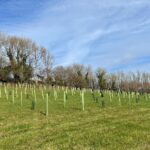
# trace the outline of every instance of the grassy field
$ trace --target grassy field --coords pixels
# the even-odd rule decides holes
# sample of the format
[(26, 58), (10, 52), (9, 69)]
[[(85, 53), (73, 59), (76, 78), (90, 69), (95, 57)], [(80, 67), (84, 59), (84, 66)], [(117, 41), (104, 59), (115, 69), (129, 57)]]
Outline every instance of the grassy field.
[[(138, 101), (135, 95), (121, 94), (112, 93), (105, 91), (103, 99), (98, 92), (85, 91), (84, 94), (85, 111), (82, 110), (82, 98), (79, 90), (67, 90), (67, 97), (65, 107), (64, 106), (64, 89), (53, 88), (36, 88), (30, 87), (25, 90), (25, 87), (14, 88), (9, 86), (7, 87), (0, 87), (0, 134), (0, 149), (5, 150), (24, 150), (22, 149), (31, 150), (78, 150), (125, 150), (129, 149), (142, 150), (150, 150), (150, 96), (146, 95), (139, 96)], [(48, 92), (48, 116), (45, 115), (46, 103), (46, 95)], [(33, 100), (35, 100), (35, 110), (32, 110)], [(21, 99), (21, 90), (22, 92), (22, 102)]]

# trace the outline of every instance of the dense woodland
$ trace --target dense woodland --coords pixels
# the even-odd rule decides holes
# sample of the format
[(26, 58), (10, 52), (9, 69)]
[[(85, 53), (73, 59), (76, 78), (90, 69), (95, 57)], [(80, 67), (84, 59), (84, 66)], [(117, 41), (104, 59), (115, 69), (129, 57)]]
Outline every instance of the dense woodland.
[(83, 88), (92, 88), (93, 90), (99, 88), (100, 90), (109, 89), (107, 90), (128, 91), (133, 91), (150, 92), (150, 73), (142, 72), (138, 72), (140, 71), (135, 72), (123, 73), (124, 72), (110, 73), (106, 72), (106, 70), (102, 68), (98, 68), (94, 72), (90, 66), (85, 66), (81, 64), (73, 64), (65, 67), (63, 66), (59, 66), (53, 67), (54, 58), (53, 57), (46, 48), (38, 45), (30, 39), (13, 36), (8, 36), (4, 34), (0, 34), (0, 81), (2, 82), (25, 83), (38, 82), (42, 84), (43, 83), (54, 85), (66, 86), (70, 87)]

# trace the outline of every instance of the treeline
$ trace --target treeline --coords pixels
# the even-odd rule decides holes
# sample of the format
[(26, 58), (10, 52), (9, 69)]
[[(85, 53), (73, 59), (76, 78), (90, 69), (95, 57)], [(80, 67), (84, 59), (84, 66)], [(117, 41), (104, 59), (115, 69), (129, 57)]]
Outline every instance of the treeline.
[(8, 82), (8, 81), (19, 82), (29, 82), (34, 75), (35, 77), (35, 74), (41, 74), (46, 77), (49, 77), (51, 71), (53, 59), (49, 52), (43, 47), (37, 45), (36, 43), (29, 39), (17, 37), (15, 36), (7, 36), (3, 34), (0, 34), (0, 80)]
[(53, 68), (53, 58), (46, 48), (37, 45), (36, 43), (29, 39), (12, 36), (8, 36), (0, 33), (0, 81), (2, 82), (29, 83), (34, 82), (38, 82), (46, 84), (65, 86), (73, 87), (82, 89), (83, 88), (88, 88), (104, 90), (105, 89), (120, 91), (133, 91), (150, 92), (150, 74), (145, 72), (135, 72), (125, 73), (121, 72), (115, 73), (106, 73), (105, 69), (99, 68), (94, 72), (90, 66), (86, 66), (79, 64), (73, 64), (66, 67), (62, 66), (58, 66)]
[(67, 67), (59, 66), (53, 69), (53, 76), (55, 80), (55, 84), (57, 85), (70, 86), (78, 88), (87, 88), (104, 90), (123, 91), (130, 92), (134, 91), (135, 92), (150, 92), (150, 75), (149, 73), (141, 72), (135, 72), (125, 73), (121, 72), (113, 73), (107, 73), (105, 69), (99, 68), (95, 71), (93, 71), (91, 67), (87, 67), (83, 65), (78, 64), (74, 64), (72, 65)]

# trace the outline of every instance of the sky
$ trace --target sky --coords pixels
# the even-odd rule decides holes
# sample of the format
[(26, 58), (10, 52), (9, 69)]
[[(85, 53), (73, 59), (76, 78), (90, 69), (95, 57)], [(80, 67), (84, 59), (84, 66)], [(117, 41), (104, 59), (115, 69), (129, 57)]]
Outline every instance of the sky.
[(137, 70), (150, 72), (150, 0), (0, 0), (0, 31), (10, 35), (15, 35), (32, 39), (38, 44), (47, 48), (54, 57), (54, 66), (61, 65), (69, 65), (73, 63), (81, 63), (87, 65), (89, 65), (95, 69), (100, 66), (110, 72), (123, 71), (135, 71)]

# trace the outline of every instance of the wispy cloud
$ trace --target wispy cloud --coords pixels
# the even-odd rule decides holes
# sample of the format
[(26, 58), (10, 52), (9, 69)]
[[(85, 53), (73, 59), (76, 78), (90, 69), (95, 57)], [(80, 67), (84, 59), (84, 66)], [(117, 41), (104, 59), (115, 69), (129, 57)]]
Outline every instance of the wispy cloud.
[[(147, 57), (150, 59), (150, 49), (149, 51), (150, 44), (148, 40), (150, 37), (150, 0), (93, 0), (58, 0), (54, 0), (48, 1), (44, 0), (28, 1), (23, 0), (21, 1), (13, 0), (6, 2), (2, 0), (0, 3), (0, 28), (9, 33), (28, 37), (33, 39), (42, 45), (45, 45), (52, 53), (55, 57), (55, 66), (60, 64), (67, 65), (76, 62), (92, 65), (95, 68), (101, 66), (111, 71), (120, 70), (135, 69), (133, 68), (142, 69), (145, 64), (145, 66), (149, 65), (147, 61), (142, 61), (140, 66), (137, 60)], [(135, 63), (129, 67), (130, 63)]]

